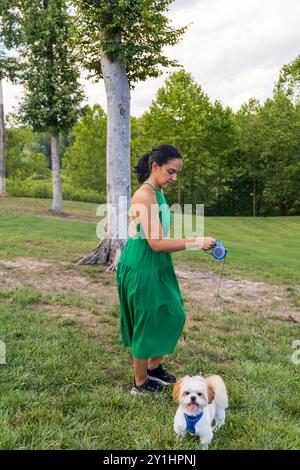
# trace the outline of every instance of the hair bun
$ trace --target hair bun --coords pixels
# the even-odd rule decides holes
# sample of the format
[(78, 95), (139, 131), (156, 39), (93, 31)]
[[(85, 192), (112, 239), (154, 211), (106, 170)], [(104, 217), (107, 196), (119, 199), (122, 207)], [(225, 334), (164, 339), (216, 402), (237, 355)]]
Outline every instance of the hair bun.
[(149, 161), (151, 154), (151, 152), (150, 152), (143, 155), (136, 166), (134, 167), (134, 171), (137, 175), (138, 180), (140, 184), (144, 183), (149, 176), (150, 176)]

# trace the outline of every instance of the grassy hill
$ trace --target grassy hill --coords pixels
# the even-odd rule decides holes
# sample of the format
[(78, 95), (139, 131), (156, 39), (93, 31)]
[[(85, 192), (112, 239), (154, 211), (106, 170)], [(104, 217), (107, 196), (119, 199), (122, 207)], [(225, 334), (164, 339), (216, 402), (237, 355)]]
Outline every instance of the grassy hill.
[[(53, 215), (50, 210), (51, 206), (51, 201), (44, 199), (16, 198), (7, 198), (0, 200), (0, 235), (1, 239), (0, 256), (10, 258), (17, 256), (25, 256), (76, 260), (93, 248), (98, 241), (96, 234), (96, 225), (100, 219), (96, 215), (97, 204), (67, 201), (64, 204), (66, 215), (59, 217)], [(252, 279), (276, 283), (291, 285), (300, 283), (300, 216), (293, 217), (275, 217), (263, 218), (241, 217), (205, 217), (205, 234), (220, 239), (228, 250), (224, 275), (234, 277), (241, 275)], [(201, 251), (193, 250), (173, 254), (174, 260), (178, 262), (178, 266), (188, 269), (206, 270), (209, 258)], [(209, 267), (217, 273), (219, 270), (219, 262), (212, 262)]]

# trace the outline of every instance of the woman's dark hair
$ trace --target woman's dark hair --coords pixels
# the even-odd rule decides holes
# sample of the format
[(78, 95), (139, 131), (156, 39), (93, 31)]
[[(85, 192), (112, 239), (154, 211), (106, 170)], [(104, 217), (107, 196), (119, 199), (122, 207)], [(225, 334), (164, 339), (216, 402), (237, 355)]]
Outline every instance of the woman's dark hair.
[(163, 144), (153, 148), (152, 151), (143, 155), (136, 166), (134, 167), (134, 171), (137, 175), (138, 180), (141, 184), (145, 182), (150, 175), (152, 167), (152, 163), (155, 162), (160, 166), (164, 164), (173, 159), (183, 159), (179, 152), (174, 146), (167, 144)]

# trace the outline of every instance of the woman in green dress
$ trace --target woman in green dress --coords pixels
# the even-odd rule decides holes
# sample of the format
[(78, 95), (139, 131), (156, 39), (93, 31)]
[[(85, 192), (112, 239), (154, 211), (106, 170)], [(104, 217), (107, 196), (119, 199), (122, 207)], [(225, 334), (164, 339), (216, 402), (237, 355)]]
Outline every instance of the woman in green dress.
[(131, 213), (130, 236), (118, 262), (116, 278), (120, 303), (121, 334), (123, 346), (131, 347), (134, 369), (133, 395), (142, 391), (160, 392), (166, 384), (174, 383), (177, 379), (161, 366), (162, 356), (172, 354), (182, 331), (186, 317), (181, 293), (175, 272), (172, 257), (169, 253), (196, 247), (207, 250), (214, 246), (216, 239), (209, 237), (198, 237), (182, 239), (172, 239), (168, 238), (172, 218), (163, 190), (175, 181), (182, 168), (183, 160), (177, 149), (170, 145), (160, 145), (141, 158), (135, 169), (140, 186), (131, 199)]

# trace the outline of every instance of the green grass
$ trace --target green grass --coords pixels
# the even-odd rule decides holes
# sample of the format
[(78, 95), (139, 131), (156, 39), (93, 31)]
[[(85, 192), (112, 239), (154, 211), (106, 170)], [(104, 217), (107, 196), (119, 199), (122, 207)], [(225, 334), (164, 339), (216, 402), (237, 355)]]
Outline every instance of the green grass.
[[(171, 389), (155, 399), (151, 396), (133, 397), (129, 394), (131, 375), (130, 358), (120, 345), (117, 307), (98, 318), (98, 328), (91, 331), (73, 320), (57, 321), (44, 314), (35, 292), (26, 291), (4, 296), (9, 303), (0, 308), (1, 321), (0, 336), (7, 344), (7, 365), (0, 367), (1, 392), (0, 425), (0, 449), (199, 449), (198, 441), (190, 436), (180, 443), (175, 440), (172, 424), (176, 407), (171, 398)], [(227, 383), (230, 401), (226, 426), (215, 436), (212, 449), (299, 449), (300, 436), (299, 421), (300, 405), (299, 366), (291, 364), (292, 342), (299, 337), (295, 328), (280, 322), (272, 322), (246, 312), (238, 316), (228, 310), (226, 315), (216, 318), (209, 312), (197, 313), (195, 322), (187, 327), (175, 354), (167, 361), (167, 365), (179, 375), (201, 373), (219, 373)], [(190, 313), (194, 315), (198, 305), (189, 302), (187, 306)]]
[[(176, 440), (173, 429), (173, 422), (176, 406), (172, 401), (170, 388), (157, 398), (150, 395), (132, 397), (129, 393), (132, 376), (130, 353), (122, 348), (119, 333), (119, 308), (117, 298), (107, 306), (99, 294), (98, 304), (93, 296), (107, 286), (106, 276), (101, 268), (82, 267), (82, 275), (89, 275), (95, 288), (90, 297), (66, 290), (60, 292), (44, 291), (28, 286), (14, 290), (0, 289), (0, 340), (5, 341), (7, 352), (7, 365), (0, 365), (0, 449), (200, 449), (197, 440), (190, 435), (180, 442)], [(293, 341), (300, 340), (299, 325), (280, 319), (270, 320), (245, 307), (237, 313), (229, 308), (223, 315), (205, 310), (198, 301), (187, 298), (184, 305), (191, 320), (186, 326), (175, 353), (165, 361), (166, 366), (179, 377), (186, 375), (216, 373), (222, 376), (228, 387), (230, 404), (226, 425), (214, 438), (211, 449), (300, 449), (300, 383), (299, 376), (300, 366), (292, 363)], [(229, 250), (224, 272), (229, 276), (241, 276), (272, 283), (287, 284), (291, 296), (298, 302), (299, 272), (299, 260), (295, 254), (299, 241), (299, 217), (254, 219), (248, 218), (206, 218), (206, 233), (221, 239)], [(1, 272), (1, 260), (30, 257), (37, 259), (63, 260), (71, 263), (60, 268), (65, 269), (97, 244), (94, 224), (85, 219), (91, 209), (78, 202), (73, 208), (75, 220), (48, 216), (44, 204), (35, 199), (28, 214), (18, 212), (19, 201), (0, 199), (0, 274), (9, 275), (9, 269)], [(175, 264), (186, 269), (220, 269), (219, 263), (200, 252), (192, 251), (174, 254)], [(47, 305), (58, 311), (66, 307), (78, 312), (82, 309), (95, 314), (97, 328), (88, 328), (77, 320), (69, 318), (55, 318), (45, 311)]]
[(50, 218), (62, 218), (65, 220), (84, 220), (95, 224), (97, 220), (96, 215), (96, 210), (99, 204), (74, 201), (64, 201), (63, 204), (65, 213), (64, 216), (57, 216), (53, 214), (51, 210), (52, 204), (52, 200), (46, 199), (18, 197), (9, 197), (0, 199), (0, 214), (31, 215), (40, 216)]
[(79, 259), (79, 257), (89, 252), (99, 241), (96, 236), (96, 225), (87, 222), (71, 221), (66, 221), (59, 219), (47, 219), (43, 217), (29, 216), (7, 215), (0, 214), (0, 237), (1, 241), (0, 250), (0, 258), (7, 259), (12, 259), (18, 257), (27, 257), (49, 259), (62, 259), (74, 261)]
[[(16, 198), (0, 199), (0, 257), (10, 259), (20, 256), (49, 259), (65, 259), (76, 260), (91, 250), (99, 240), (96, 235), (96, 225), (99, 220), (95, 215), (97, 204), (65, 201), (64, 205), (69, 217), (61, 217), (53, 216), (49, 211), (51, 207), (51, 201), (42, 199)], [(250, 279), (288, 285), (300, 284), (300, 217), (275, 217), (263, 218), (241, 217), (205, 217), (205, 234), (220, 239), (228, 250), (224, 272), (224, 276), (237, 277), (242, 276)], [(192, 250), (172, 254), (179, 268), (188, 269), (220, 271), (220, 263), (207, 256), (202, 251)]]
[[(263, 218), (241, 217), (205, 217), (205, 235), (220, 239), (228, 251), (225, 267), (224, 274), (233, 277), (243, 276), (255, 280), (281, 284), (292, 285), (300, 282), (300, 217), (275, 217)], [(180, 260), (181, 264), (187, 264), (198, 270), (206, 270), (209, 264), (209, 269), (219, 272), (220, 267), (217, 261), (213, 262), (201, 252), (192, 250), (188, 252), (178, 252), (173, 255), (175, 260)]]

